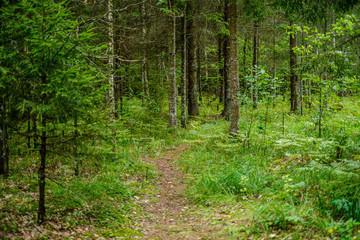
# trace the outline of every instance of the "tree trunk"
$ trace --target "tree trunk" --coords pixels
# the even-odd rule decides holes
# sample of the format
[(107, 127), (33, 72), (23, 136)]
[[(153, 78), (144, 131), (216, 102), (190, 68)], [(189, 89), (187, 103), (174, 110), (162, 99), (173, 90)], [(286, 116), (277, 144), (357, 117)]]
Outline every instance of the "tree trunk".
[[(226, 118), (224, 119), (230, 120), (231, 102), (230, 77), (229, 78), (230, 73), (229, 72), (230, 64), (229, 57), (230, 47), (229, 40), (229, 36), (224, 36), (223, 54), (224, 58), (224, 68), (223, 72), (224, 84), (224, 108), (222, 114)], [(229, 0), (225, 0), (224, 5), (224, 21), (228, 23), (229, 23)], [(227, 28), (229, 28), (229, 25), (227, 25)]]
[(254, 20), (254, 30), (253, 49), (253, 75), (252, 90), (252, 94), (253, 108), (258, 108), (258, 67), (259, 47), (259, 38), (258, 29), (259, 27), (258, 20)]
[(45, 220), (45, 214), (46, 210), (45, 205), (45, 193), (46, 163), (46, 155), (47, 151), (46, 146), (47, 142), (46, 129), (46, 121), (45, 116), (43, 116), (42, 125), (43, 128), (41, 137), (40, 150), (40, 167), (38, 172), (39, 178), (39, 201), (38, 214), (38, 218), (37, 220), (38, 224), (42, 224)]
[(74, 133), (75, 137), (74, 148), (74, 170), (75, 176), (79, 176), (79, 171), (80, 173), (79, 167), (81, 164), (81, 163), (78, 158), (78, 142), (79, 132), (77, 128), (78, 128), (78, 122), (77, 117), (75, 117), (74, 124), (75, 131)]
[(189, 15), (188, 13), (189, 17), (187, 21), (187, 46), (188, 68), (188, 104), (188, 114), (191, 116), (195, 116), (199, 115), (199, 110), (197, 96), (196, 75), (195, 48), (195, 44), (194, 37), (196, 34), (194, 26), (192, 6), (192, 2), (187, 3)]
[(231, 0), (230, 11), (229, 10), (230, 20), (230, 25), (229, 23), (230, 31), (230, 78), (231, 88), (230, 86), (231, 92), (231, 107), (230, 128), (230, 134), (237, 134), (239, 130), (238, 124), (239, 116), (239, 80), (238, 49), (237, 26), (237, 7), (236, 0)]
[[(197, 51), (197, 78), (198, 86), (199, 100), (201, 103), (202, 99), (202, 93), (201, 84), (202, 86), (201, 77), (201, 55), (200, 55), (201, 53), (199, 44), (198, 44)], [(199, 43), (200, 39), (198, 39), (198, 43)]]
[(146, 14), (145, 1), (142, 2), (142, 7), (141, 9), (143, 18), (142, 27), (142, 33), (143, 49), (142, 56), (143, 54), (142, 65), (142, 83), (143, 93), (142, 100), (144, 104), (144, 98), (148, 98), (149, 96), (149, 90), (148, 77), (147, 58), (147, 53), (146, 34), (147, 31), (146, 26)]
[(222, 60), (223, 52), (222, 54), (223, 42), (223, 38), (221, 34), (218, 34), (218, 63), (219, 67), (218, 72), (218, 84), (217, 88), (219, 100), (220, 103), (224, 101), (224, 87), (223, 76), (223, 72), (224, 68), (223, 67)]
[[(277, 74), (276, 61), (276, 31), (274, 31), (273, 45), (274, 49), (273, 58), (273, 107), (277, 106), (276, 105), (277, 90), (276, 85), (277, 80), (276, 78)], [(274, 26), (275, 24), (275, 17), (274, 19)]]
[(6, 175), (8, 174), (9, 166), (9, 155), (8, 140), (8, 136), (6, 120), (6, 106), (4, 98), (0, 98), (0, 175)]
[[(242, 93), (243, 93), (245, 97), (245, 95), (247, 92), (247, 83), (246, 79), (247, 73), (247, 46), (248, 38), (246, 32), (244, 38), (243, 53), (243, 76), (242, 89)], [(243, 97), (242, 104), (244, 104), (244, 99)]]
[(182, 60), (181, 67), (181, 75), (182, 73), (181, 82), (181, 125), (184, 129), (185, 128), (187, 127), (187, 123), (186, 119), (187, 115), (186, 109), (187, 97), (187, 64), (186, 59), (187, 61), (186, 40), (186, 17), (184, 16), (181, 18), (182, 22), (182, 49), (181, 56)]
[(32, 133), (31, 128), (31, 114), (29, 110), (28, 114), (27, 125), (27, 147), (29, 151), (31, 148), (31, 131)]
[[(289, 38), (290, 44), (290, 80), (291, 100), (291, 110), (292, 112), (300, 110), (299, 109), (299, 79), (296, 73), (297, 63), (297, 56), (294, 50), (297, 44), (296, 43), (296, 35), (294, 34), (290, 34)], [(290, 21), (290, 27), (292, 27), (293, 23), (294, 22)]]
[[(168, 53), (169, 61), (169, 67), (168, 65), (169, 70), (168, 74), (169, 88), (168, 92), (169, 108), (169, 127), (176, 128), (177, 126), (177, 120), (176, 107), (177, 103), (176, 76), (176, 20), (175, 16), (171, 15), (169, 21), (170, 19), (169, 34), (168, 32), (169, 42), (169, 55)], [(169, 1), (169, 9), (173, 9), (174, 4), (173, 6), (174, 1)]]
[(116, 113), (115, 104), (115, 87), (114, 80), (115, 60), (114, 48), (115, 43), (114, 38), (114, 31), (113, 10), (113, 0), (108, 0), (108, 25), (109, 23), (108, 30), (109, 44), (108, 51), (108, 55), (109, 75), (109, 100), (110, 104), (111, 118), (115, 119), (115, 111)]

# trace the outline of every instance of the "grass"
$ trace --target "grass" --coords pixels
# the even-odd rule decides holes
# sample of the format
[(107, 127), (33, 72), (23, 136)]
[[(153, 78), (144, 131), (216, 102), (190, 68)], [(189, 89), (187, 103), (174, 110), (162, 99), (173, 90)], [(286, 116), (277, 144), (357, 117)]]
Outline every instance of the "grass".
[[(207, 122), (196, 120), (191, 123), (191, 128), (185, 137), (187, 140), (196, 140), (201, 141), (182, 157), (181, 164), (186, 172), (194, 177), (188, 189), (189, 197), (196, 203), (205, 205), (218, 204), (226, 199), (235, 199), (239, 202), (253, 201), (253, 214), (252, 225), (244, 230), (248, 236), (268, 237), (301, 239), (308, 238), (330, 238), (340, 239), (359, 238), (360, 211), (359, 204), (360, 178), (359, 149), (359, 99), (351, 98), (335, 104), (342, 107), (341, 111), (336, 111), (330, 103), (323, 119), (322, 137), (318, 138), (318, 111), (314, 109), (303, 115), (287, 113), (283, 102), (273, 109), (261, 104), (259, 109), (254, 110), (249, 106), (242, 106), (239, 123), (240, 129), (238, 137), (227, 137), (228, 123), (224, 121)], [(239, 226), (239, 231), (232, 229), (232, 235), (243, 234), (244, 226)]]
[[(281, 102), (274, 108), (261, 103), (256, 111), (246, 104), (240, 108), (239, 133), (236, 137), (228, 137), (229, 123), (218, 116), (217, 102), (206, 98), (200, 105), (201, 116), (189, 120), (188, 129), (167, 129), (166, 105), (154, 102), (142, 106), (139, 100), (127, 99), (124, 114), (115, 126), (107, 126), (97, 123), (91, 125), (92, 136), (84, 136), (78, 146), (81, 163), (81, 176), (74, 176), (73, 143), (55, 147), (48, 160), (47, 199), (47, 224), (34, 230), (37, 207), (37, 172), (38, 156), (24, 146), (26, 140), (19, 136), (11, 138), (11, 173), (8, 178), (2, 178), (0, 184), (0, 231), (13, 236), (24, 230), (40, 239), (61, 237), (68, 240), (75, 237), (98, 238), (123, 237), (130, 240), (134, 236), (141, 237), (141, 229), (133, 227), (137, 208), (134, 196), (152, 191), (151, 184), (157, 174), (153, 167), (140, 161), (141, 156), (157, 156), (163, 151), (179, 144), (188, 144), (193, 147), (180, 158), (179, 163), (191, 180), (186, 191), (190, 199), (204, 214), (222, 209), (226, 212), (209, 218), (209, 222), (224, 221), (224, 230), (232, 239), (257, 238), (300, 239), (311, 238), (360, 239), (359, 227), (360, 217), (360, 154), (360, 100), (354, 97), (335, 103), (330, 102), (323, 116), (322, 138), (318, 138), (318, 109), (305, 109), (305, 115), (289, 114), (286, 103)], [(111, 128), (116, 130), (116, 136), (112, 134)], [(113, 140), (118, 145), (113, 149)]]

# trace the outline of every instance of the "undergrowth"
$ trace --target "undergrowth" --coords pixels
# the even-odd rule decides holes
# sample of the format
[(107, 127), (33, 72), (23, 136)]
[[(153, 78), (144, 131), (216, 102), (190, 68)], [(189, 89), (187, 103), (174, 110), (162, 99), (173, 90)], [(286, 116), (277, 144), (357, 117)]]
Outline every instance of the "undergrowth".
[[(249, 202), (253, 205), (253, 217), (251, 226), (247, 231), (248, 236), (259, 236), (300, 239), (313, 238), (355, 239), (360, 237), (360, 161), (359, 99), (345, 99), (333, 106), (341, 106), (341, 112), (330, 105), (323, 116), (322, 129), (322, 136), (318, 137), (318, 111), (311, 109), (303, 115), (289, 113), (282, 102), (275, 108), (262, 104), (258, 110), (246, 105), (241, 108), (239, 125), (240, 129), (238, 136), (229, 138), (227, 134), (228, 124), (225, 120), (204, 123), (200, 120), (193, 120), (185, 138), (189, 141), (197, 140), (197, 144), (182, 158), (181, 164), (187, 173), (193, 177), (188, 189), (188, 193), (193, 202), (207, 206), (221, 202), (228, 198), (237, 199), (238, 203)], [(239, 227), (238, 231), (231, 231), (235, 239), (244, 230)]]

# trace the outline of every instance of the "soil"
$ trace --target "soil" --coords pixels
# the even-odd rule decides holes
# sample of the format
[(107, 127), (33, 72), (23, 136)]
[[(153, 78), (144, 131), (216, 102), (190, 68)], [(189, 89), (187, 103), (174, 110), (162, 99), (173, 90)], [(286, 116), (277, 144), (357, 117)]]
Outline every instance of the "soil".
[(222, 234), (221, 231), (225, 226), (220, 222), (216, 224), (210, 224), (207, 217), (203, 215), (204, 213), (199, 210), (196, 205), (190, 203), (184, 191), (186, 187), (188, 180), (176, 163), (181, 154), (189, 148), (189, 146), (182, 145), (166, 152), (159, 157), (142, 159), (146, 162), (154, 165), (159, 174), (159, 179), (154, 183), (157, 190), (156, 195), (146, 196), (142, 196), (140, 201), (143, 211), (143, 215), (139, 224), (144, 235), (143, 239), (231, 239)]

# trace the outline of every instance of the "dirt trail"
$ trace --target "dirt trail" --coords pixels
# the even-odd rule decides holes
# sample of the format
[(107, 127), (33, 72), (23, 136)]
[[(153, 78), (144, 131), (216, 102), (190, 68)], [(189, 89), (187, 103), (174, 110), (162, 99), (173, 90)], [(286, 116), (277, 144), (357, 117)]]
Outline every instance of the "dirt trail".
[(179, 168), (177, 167), (175, 162), (181, 155), (185, 151), (190, 147), (186, 146), (181, 146), (172, 150), (166, 151), (162, 156), (154, 158), (144, 159), (143, 160), (155, 166), (160, 176), (158, 180), (155, 184), (159, 190), (157, 194), (152, 196), (145, 196), (140, 201), (142, 205), (144, 213), (144, 218), (140, 221), (140, 225), (143, 229), (144, 239), (225, 239), (214, 232), (218, 232), (218, 227), (210, 226), (205, 220), (203, 216), (193, 209), (194, 206), (188, 203), (184, 190), (186, 186), (186, 179)]

